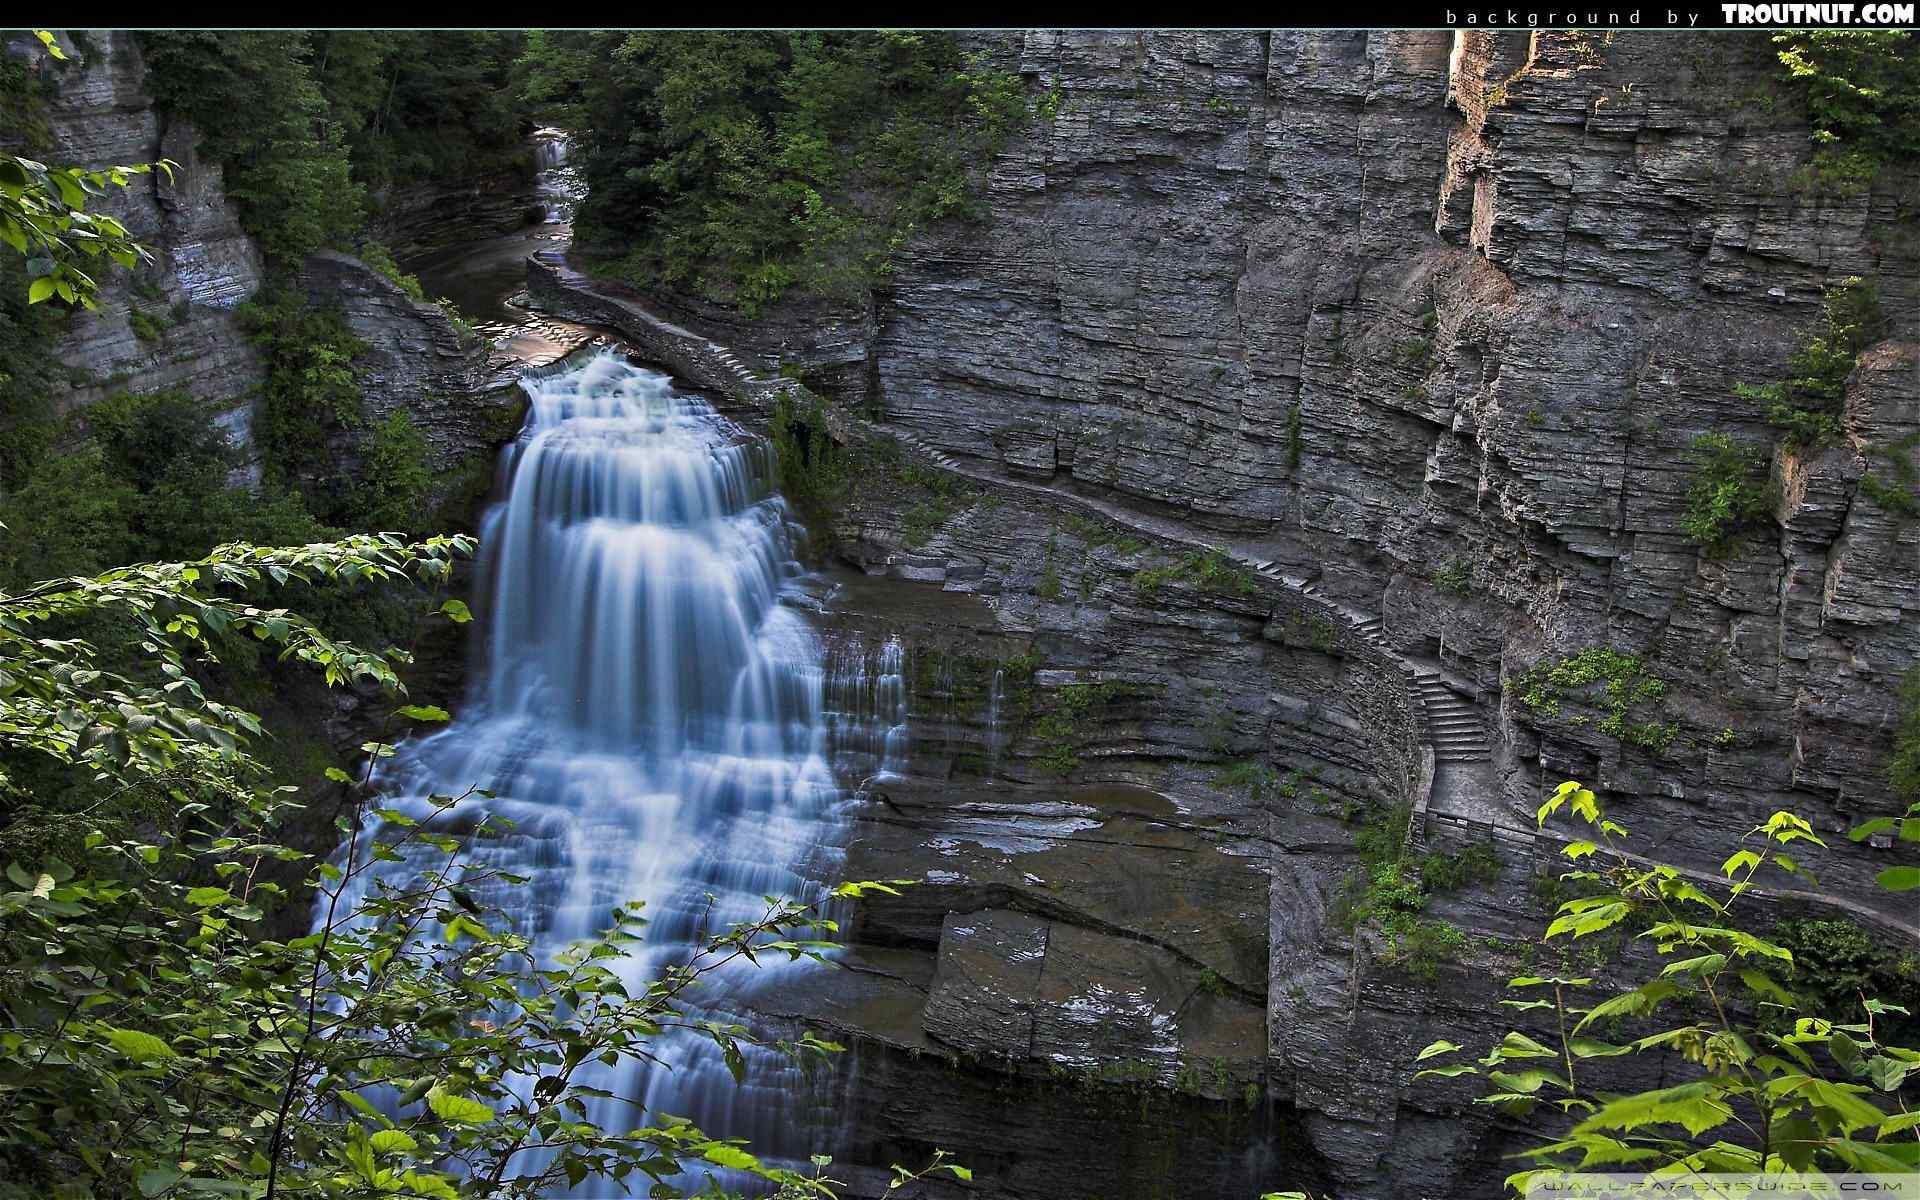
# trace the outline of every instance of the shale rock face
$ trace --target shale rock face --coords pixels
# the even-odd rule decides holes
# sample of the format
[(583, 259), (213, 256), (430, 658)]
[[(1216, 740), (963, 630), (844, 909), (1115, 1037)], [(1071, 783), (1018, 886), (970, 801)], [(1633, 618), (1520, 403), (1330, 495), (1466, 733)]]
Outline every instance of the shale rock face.
[[(47, 155), (55, 162), (97, 167), (171, 159), (178, 165), (170, 179), (159, 173), (137, 177), (128, 187), (91, 202), (123, 222), (155, 255), (154, 265), (132, 272), (108, 265), (94, 274), (101, 284), (98, 309), (72, 313), (58, 353), (69, 369), (68, 387), (55, 389), (61, 411), (76, 409), (130, 385), (148, 391), (182, 388), (228, 411), (227, 422), (244, 438), (250, 420), (246, 402), (263, 375), (258, 357), (233, 320), (232, 309), (260, 287), (262, 261), (225, 197), (221, 169), (197, 156), (198, 135), (189, 123), (162, 117), (145, 91), (145, 67), (133, 34), (119, 30), (92, 33), (84, 55), (68, 34), (61, 37), (70, 59), (64, 70), (51, 65), (30, 36), (9, 39), (7, 51), (29, 57), (58, 82), (45, 114), (51, 146), (22, 151)], [(149, 336), (135, 334), (136, 321)]]
[(494, 452), (517, 431), (525, 408), (525, 395), (516, 382), (521, 363), (495, 350), (485, 339), (459, 326), (439, 305), (412, 300), (401, 288), (356, 257), (325, 250), (303, 263), (298, 282), (314, 305), (336, 308), (364, 349), (352, 362), (362, 395), (362, 420), (358, 428), (344, 432), (332, 450), (333, 471), (352, 477), (369, 444), (370, 433), (396, 412), (406, 412), (427, 443), (427, 463), (439, 483), (435, 503), (458, 499), (461, 492), (484, 491), (490, 480)]
[[(265, 265), (225, 195), (221, 168), (197, 156), (198, 134), (190, 122), (158, 112), (146, 90), (146, 69), (133, 33), (106, 30), (89, 35), (85, 53), (69, 34), (60, 35), (71, 61), (64, 69), (52, 63), (29, 35), (8, 39), (7, 52), (23, 56), (56, 83), (45, 114), (48, 146), (32, 150), (54, 162), (99, 166), (173, 160), (172, 176), (156, 172), (96, 201), (154, 253), (153, 265), (134, 271), (103, 267), (98, 309), (71, 313), (57, 351), (70, 374), (55, 396), (61, 411), (72, 411), (118, 391), (183, 389), (208, 401), (242, 448), (249, 447), (253, 405), (265, 366), (234, 318), (233, 308), (261, 289)], [(348, 255), (325, 251), (304, 264), (296, 279), (314, 305), (339, 308), (368, 351), (353, 364), (362, 384), (367, 428), (404, 408), (426, 438), (442, 501), (485, 490), (493, 451), (516, 430), (523, 398), (513, 379), (513, 364), (497, 357), (484, 340), (462, 331), (437, 305), (417, 303), (379, 274)], [(390, 196), (388, 218), (410, 237), (444, 236), (451, 221), (469, 238), (518, 223), (531, 199), (530, 182), (514, 175), (447, 189), (451, 196)], [(343, 436), (328, 467), (352, 474), (364, 449), (364, 430)]]
[[(1418, 980), (1330, 917), (1352, 862), (1351, 806), (1392, 802), (1406, 779), (1392, 673), (1367, 646), (1322, 637), (1294, 594), (1138, 585), (1185, 546), (1215, 541), (1314, 581), (1337, 602), (1381, 617), (1393, 653), (1440, 667), (1485, 720), (1492, 757), (1449, 783), (1483, 822), (1526, 830), (1542, 787), (1573, 776), (1600, 786), (1626, 823), (1680, 863), (1716, 868), (1727, 841), (1776, 808), (1794, 808), (1828, 833), (1893, 806), (1884, 775), (1897, 680), (1920, 659), (1920, 522), (1901, 514), (1920, 444), (1920, 243), (1898, 198), (1910, 171), (1852, 198), (1805, 189), (1807, 120), (1779, 87), (1767, 37), (1403, 32), (1034, 32), (974, 35), (979, 50), (1061, 102), (987, 170), (985, 220), (934, 230), (908, 249), (870, 311), (828, 311), (798, 300), (756, 324), (675, 295), (613, 300), (549, 270), (534, 283), (559, 310), (659, 337), (639, 306), (739, 350), (751, 375), (784, 366), (966, 479), (960, 493), (857, 494), (833, 520), (838, 556), (871, 572), (985, 597), (1002, 664), (1037, 648), (1036, 714), (1087, 683), (1147, 686), (1146, 696), (1093, 707), (1067, 787), (1048, 783), (1055, 747), (946, 731), (931, 739), (949, 757), (920, 771), (962, 782), (872, 808), (848, 848), (848, 874), (924, 877), (925, 891), (863, 919), (860, 986), (823, 985), (816, 1009), (860, 1045), (870, 1149), (936, 1142), (986, 1163), (1008, 1195), (1134, 1195), (1099, 1174), (1076, 1109), (1034, 1131), (1049, 1063), (1081, 1070), (1059, 997), (1162, 995), (1153, 952), (1053, 952), (1119, 930), (1216, 973), (1225, 1014), (1250, 992), (1266, 1009), (1261, 1127), (1227, 1134), (1291, 1147), (1255, 1176), (1356, 1196), (1482, 1194), (1497, 1187), (1507, 1147), (1463, 1088), (1410, 1083), (1412, 1055), (1438, 1035), (1477, 1045), (1508, 1027), (1497, 984), (1519, 970), (1515, 938), (1540, 928), (1528, 894), (1543, 846), (1500, 835), (1501, 879), (1435, 907), (1471, 940), (1434, 980)], [(1241, 905), (1202, 888), (1076, 786), (1101, 781), (1150, 788), (1171, 808), (1134, 812), (1159, 828), (1195, 827), (1266, 874), (1265, 977), (1222, 972), (1199, 933), (1152, 939), (1103, 911), (1100, 882), (1129, 874), (1219, 908), (1210, 930), (1250, 930)], [(1794, 454), (1734, 385), (1772, 382), (1819, 323), (1823, 292), (1854, 275), (1875, 282), (1890, 326), (1850, 381), (1838, 447)], [(1775, 519), (1714, 560), (1683, 532), (1694, 438), (1706, 432), (1772, 447)], [(1553, 694), (1544, 669), (1599, 648), (1665, 687), (1614, 723), (1597, 685)], [(1157, 1073), (1151, 1020), (1110, 1002), (1102, 1028), (1130, 1048), (1083, 1073), (1137, 1071), (1155, 1103), (1180, 1087)], [(1840, 840), (1820, 869), (1823, 886), (1892, 915), (1867, 881), (1898, 852)], [(1248, 1169), (1194, 1150), (1157, 1193), (1237, 1195)], [(1092, 838), (1132, 846), (1123, 862), (1055, 881), (1023, 861)], [(759, 406), (772, 398), (697, 345), (674, 364)], [(1216, 786), (1222, 764), (1253, 754), (1291, 783), (1259, 792)], [(1193, 1049), (1238, 1027), (1230, 1015), (1175, 1039)]]
[(528, 146), (524, 167), (447, 182), (413, 184), (389, 188), (373, 197), (377, 213), (373, 222), (381, 239), (395, 255), (403, 257), (510, 232), (527, 224), (538, 201), (533, 148)]

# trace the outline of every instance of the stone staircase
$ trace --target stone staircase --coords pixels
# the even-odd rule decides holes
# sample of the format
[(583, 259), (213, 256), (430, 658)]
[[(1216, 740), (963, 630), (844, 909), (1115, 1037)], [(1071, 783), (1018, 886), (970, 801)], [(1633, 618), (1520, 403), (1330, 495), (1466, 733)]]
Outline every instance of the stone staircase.
[(1488, 739), (1478, 706), (1458, 693), (1435, 671), (1416, 665), (1414, 672), (1415, 687), (1423, 703), (1429, 739), (1438, 762), (1460, 762), (1483, 761), (1490, 759)]

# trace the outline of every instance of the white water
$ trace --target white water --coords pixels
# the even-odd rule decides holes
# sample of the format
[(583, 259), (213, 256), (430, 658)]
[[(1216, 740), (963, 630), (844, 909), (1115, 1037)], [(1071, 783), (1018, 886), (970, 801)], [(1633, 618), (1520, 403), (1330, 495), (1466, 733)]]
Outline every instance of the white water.
[[(905, 693), (900, 646), (827, 658), (805, 616), (780, 600), (800, 575), (789, 508), (771, 488), (772, 450), (657, 374), (605, 353), (572, 371), (524, 382), (533, 403), (524, 433), (502, 458), (505, 497), (484, 522), (488, 662), (459, 718), (442, 732), (401, 749), (380, 777), (400, 808), (477, 787), (497, 794), (485, 806), (517, 824), (511, 836), (473, 848), (469, 861), (532, 877), (526, 886), (486, 890), (548, 954), (598, 930), (612, 904), (641, 898), (652, 921), (645, 944), (617, 968), (633, 989), (688, 955), (699, 933), (760, 916), (766, 896), (814, 898), (837, 864), (835, 806), (843, 797), (830, 761), (839, 746), (843, 773), (896, 770), (905, 747)], [(770, 1054), (751, 1054), (748, 1083), (737, 1087), (707, 1041), (671, 1033), (650, 1046), (672, 1069), (627, 1061), (586, 1082), (643, 1103), (601, 1102), (591, 1116), (604, 1127), (627, 1128), (668, 1114), (689, 1117), (715, 1136), (744, 1136), (777, 1158), (823, 1148), (801, 1115), (799, 1073)], [(720, 1010), (750, 989), (777, 988), (807, 964), (721, 974), (704, 998)]]

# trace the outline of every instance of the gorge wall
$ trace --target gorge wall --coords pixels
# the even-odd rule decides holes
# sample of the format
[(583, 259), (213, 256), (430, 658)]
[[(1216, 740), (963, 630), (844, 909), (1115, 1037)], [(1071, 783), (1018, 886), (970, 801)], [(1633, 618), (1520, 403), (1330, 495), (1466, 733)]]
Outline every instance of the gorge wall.
[[(234, 312), (268, 283), (269, 269), (227, 195), (222, 168), (198, 155), (199, 134), (190, 120), (157, 110), (146, 86), (147, 70), (133, 32), (99, 30), (82, 38), (60, 32), (68, 63), (54, 64), (29, 34), (8, 38), (6, 51), (27, 61), (53, 83), (45, 102), (45, 145), (23, 151), (89, 167), (171, 160), (175, 169), (143, 176), (95, 201), (153, 252), (154, 262), (134, 271), (101, 270), (98, 306), (69, 315), (55, 352), (69, 374), (55, 396), (58, 411), (71, 413), (118, 391), (183, 390), (206, 402), (242, 449), (250, 449), (254, 405), (268, 369)], [(481, 493), (492, 452), (516, 428), (521, 399), (511, 368), (484, 340), (463, 332), (439, 306), (412, 300), (395, 284), (351, 255), (327, 251), (293, 271), (291, 280), (317, 308), (337, 309), (366, 350), (355, 362), (368, 429), (398, 410), (410, 412), (426, 435), (432, 471), (473, 503), (471, 480), (450, 481), (481, 455)], [(533, 202), (531, 170), (387, 196), (382, 228), (405, 245), (444, 243), (450, 236), (479, 237), (519, 223)], [(335, 469), (352, 474), (366, 438), (353, 434), (331, 448)]]
[[(861, 818), (847, 870), (933, 879), (926, 892), (862, 918), (858, 977), (818, 1002), (864, 1055), (869, 1146), (942, 1144), (991, 1167), (1002, 1195), (1227, 1195), (1275, 1179), (1352, 1196), (1465, 1194), (1498, 1185), (1504, 1136), (1461, 1088), (1409, 1084), (1413, 1054), (1439, 1035), (1475, 1045), (1506, 1028), (1498, 981), (1520, 972), (1540, 911), (1530, 897), (1554, 841), (1529, 835), (1542, 787), (1582, 778), (1665, 859), (1714, 870), (1728, 843), (1776, 808), (1794, 808), (1827, 835), (1894, 806), (1884, 775), (1898, 681), (1920, 656), (1920, 527), (1883, 488), (1910, 488), (1920, 408), (1920, 257), (1902, 175), (1858, 197), (1823, 196), (1796, 181), (1810, 154), (1806, 118), (1779, 89), (1767, 37), (1401, 32), (1030, 32), (976, 36), (978, 49), (1060, 103), (988, 168), (984, 220), (935, 229), (909, 246), (871, 307), (844, 311), (795, 300), (755, 322), (681, 294), (620, 294), (550, 264), (534, 268), (535, 294), (556, 311), (617, 326), (687, 376), (791, 420), (816, 392), (841, 443), (891, 446), (908, 461), (864, 461), (829, 520), (837, 557), (873, 573), (980, 596), (976, 682), (1036, 660), (1031, 706), (1080, 721), (1062, 764), (1056, 722), (951, 744), (950, 688), (916, 695), (940, 754)], [(1436, 905), (1470, 940), (1424, 980), (1327, 916), (1354, 861), (1352, 811), (1403, 798), (1392, 733), (1398, 663), (1427, 673), (1427, 737), (1445, 745), (1431, 697), (1447, 696), (1485, 726), (1486, 752), (1441, 756), (1428, 844), (1497, 843), (1500, 877)], [(1773, 381), (1818, 323), (1825, 292), (1855, 275), (1877, 285), (1890, 326), (1849, 381), (1840, 446), (1791, 453), (1735, 384)], [(1078, 1103), (1047, 1092), (1062, 1082), (1137, 1086), (1155, 1104), (1247, 1093), (1260, 1120), (1222, 1132), (1213, 1152), (1149, 1141), (1171, 1172), (1085, 1145)], [(1706, 432), (1773, 446), (1774, 523), (1715, 560), (1682, 532), (1694, 437)], [(1869, 883), (1899, 850), (1840, 839), (1820, 880), (1888, 938), (1912, 941), (1912, 915)], [(1542, 670), (1598, 647), (1663, 684), (1616, 723), (1591, 688), (1543, 703)], [(1257, 916), (1153, 843), (1177, 830), (1262, 877), (1267, 909)], [(1111, 936), (1151, 945), (1149, 911), (1199, 898), (1200, 910), (1159, 928), (1161, 951), (1212, 973), (1207, 987), (1079, 946)], [(1312, 586), (1211, 586), (1197, 567), (1160, 589), (1141, 580), (1209, 544)], [(1344, 612), (1378, 623), (1383, 644), (1331, 636)], [(1117, 878), (1153, 897), (1118, 916), (1108, 907)], [(1247, 787), (1231, 766), (1252, 759), (1286, 784)], [(1251, 1048), (1233, 1004), (1259, 1008), (1264, 1042)], [(1218, 937), (1245, 937), (1240, 958), (1208, 958)]]

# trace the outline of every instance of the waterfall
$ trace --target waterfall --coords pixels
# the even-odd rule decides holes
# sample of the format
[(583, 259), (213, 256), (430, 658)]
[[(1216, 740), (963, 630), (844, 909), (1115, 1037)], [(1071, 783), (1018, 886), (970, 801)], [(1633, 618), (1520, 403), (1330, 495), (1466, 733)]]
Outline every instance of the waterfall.
[(584, 181), (578, 168), (570, 163), (571, 138), (567, 131), (552, 127), (543, 127), (534, 131), (532, 141), (536, 167), (536, 191), (544, 210), (544, 221), (549, 224), (563, 224), (571, 221), (574, 210), (585, 193)]
[[(839, 742), (857, 771), (898, 769), (905, 740), (904, 655), (898, 644), (831, 663), (807, 617), (781, 598), (800, 576), (792, 514), (772, 486), (772, 450), (660, 375), (604, 353), (570, 371), (523, 381), (532, 405), (523, 433), (502, 455), (503, 497), (484, 522), (487, 662), (458, 718), (441, 732), (401, 747), (378, 777), (396, 807), (422, 809), (428, 796), (484, 788), (486, 808), (516, 823), (509, 837), (469, 848), (470, 861), (530, 877), (523, 887), (492, 889), (481, 899), (507, 907), (516, 925), (548, 954), (595, 932), (613, 904), (642, 898), (651, 921), (646, 942), (617, 965), (634, 990), (691, 951), (699, 932), (760, 916), (765, 895), (815, 899), (836, 864), (835, 807), (845, 796), (830, 763)], [(796, 1114), (797, 1071), (770, 1054), (753, 1054), (746, 1084), (737, 1086), (707, 1041), (671, 1031), (649, 1046), (667, 1067), (624, 1061), (590, 1082), (622, 1096), (643, 1098), (643, 1113), (620, 1101), (601, 1101), (590, 1115), (604, 1127), (625, 1128), (666, 1115), (687, 1116), (715, 1136), (745, 1136), (774, 1159), (804, 1154), (820, 1145)], [(724, 1006), (809, 966), (805, 962), (725, 973), (702, 992), (702, 1003)]]

